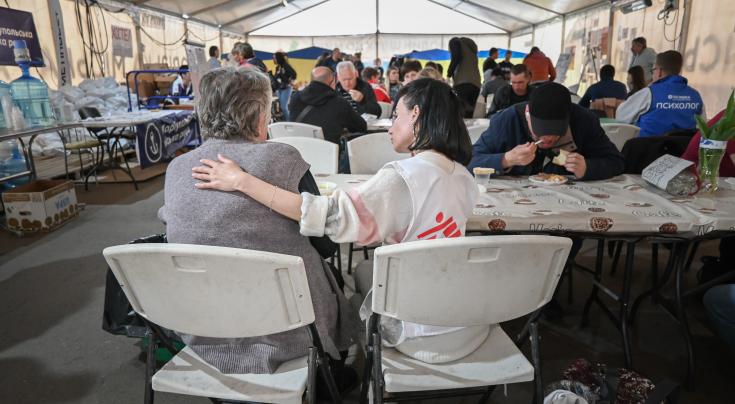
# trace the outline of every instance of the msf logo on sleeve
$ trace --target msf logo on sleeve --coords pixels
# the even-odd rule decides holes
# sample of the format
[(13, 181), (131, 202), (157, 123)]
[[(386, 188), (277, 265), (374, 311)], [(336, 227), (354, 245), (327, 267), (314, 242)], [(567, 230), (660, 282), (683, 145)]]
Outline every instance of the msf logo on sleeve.
[(417, 238), (420, 240), (429, 240), (439, 238), (451, 238), (460, 237), (462, 234), (458, 226), (452, 217), (450, 217), (445, 220), (443, 212), (439, 212), (435, 218), (436, 222), (439, 224), (419, 234)]

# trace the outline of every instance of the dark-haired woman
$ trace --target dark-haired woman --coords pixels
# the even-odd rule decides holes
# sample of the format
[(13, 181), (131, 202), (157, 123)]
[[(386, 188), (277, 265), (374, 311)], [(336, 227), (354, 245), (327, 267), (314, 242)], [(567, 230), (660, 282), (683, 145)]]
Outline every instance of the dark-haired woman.
[(627, 84), (629, 91), (626, 98), (629, 98), (638, 91), (646, 87), (647, 87), (643, 68), (637, 65), (631, 67), (628, 71)]
[[(420, 78), (401, 88), (389, 132), (394, 150), (413, 154), (412, 158), (388, 163), (369, 180), (355, 189), (347, 191), (337, 190), (330, 197), (292, 193), (265, 182), (245, 172), (234, 162), (221, 155), (218, 161), (202, 160), (204, 166), (194, 168), (194, 177), (203, 181), (197, 184), (198, 188), (241, 192), (281, 214), (299, 222), (301, 235), (326, 235), (337, 243), (354, 242), (364, 245), (380, 242), (388, 244), (419, 240), (421, 235), (446, 220), (453, 220), (447, 231), (431, 234), (432, 238), (459, 237), (464, 235), (466, 222), (471, 213), (477, 197), (477, 188), (465, 166), (471, 158), (471, 144), (462, 116), (463, 104), (447, 84), (429, 78)], [(444, 362), (458, 359), (474, 351), (485, 339), (489, 331), (488, 327), (447, 328), (399, 322), (384, 328), (384, 339), (402, 352), (424, 362)]]
[(273, 57), (276, 66), (275, 77), (277, 91), (277, 95), (283, 116), (284, 121), (289, 121), (290, 117), (288, 107), (289, 100), (292, 92), (292, 84), (295, 80), (297, 76), (296, 72), (288, 62), (286, 54), (282, 52), (276, 52)]

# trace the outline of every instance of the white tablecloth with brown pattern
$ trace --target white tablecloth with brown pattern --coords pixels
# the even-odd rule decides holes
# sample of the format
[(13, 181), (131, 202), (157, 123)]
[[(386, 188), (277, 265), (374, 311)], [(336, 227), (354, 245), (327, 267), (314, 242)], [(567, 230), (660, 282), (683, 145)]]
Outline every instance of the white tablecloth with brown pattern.
[[(691, 197), (678, 198), (654, 187), (637, 176), (623, 175), (604, 181), (570, 181), (561, 185), (545, 185), (533, 183), (524, 177), (503, 177), (491, 178), (486, 186), (487, 192), (481, 193), (467, 225), (467, 230), (482, 231), (557, 232), (557, 231), (628, 234), (678, 234), (689, 237), (701, 235), (714, 231), (735, 231), (735, 190), (722, 180), (721, 190), (712, 195), (701, 193)], [(370, 176), (337, 174), (325, 176), (317, 176), (316, 180), (334, 182), (338, 188), (345, 189), (357, 187)]]

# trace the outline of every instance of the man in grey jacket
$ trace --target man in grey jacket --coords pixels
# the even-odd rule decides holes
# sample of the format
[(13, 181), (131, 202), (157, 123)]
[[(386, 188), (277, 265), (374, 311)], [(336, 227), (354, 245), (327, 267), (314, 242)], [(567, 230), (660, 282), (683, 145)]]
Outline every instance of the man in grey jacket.
[(633, 39), (631, 49), (633, 57), (629, 68), (637, 65), (643, 67), (646, 82), (649, 83), (652, 81), (652, 77), (653, 69), (657, 54), (654, 49), (647, 47), (647, 43), (646, 38), (642, 37)]

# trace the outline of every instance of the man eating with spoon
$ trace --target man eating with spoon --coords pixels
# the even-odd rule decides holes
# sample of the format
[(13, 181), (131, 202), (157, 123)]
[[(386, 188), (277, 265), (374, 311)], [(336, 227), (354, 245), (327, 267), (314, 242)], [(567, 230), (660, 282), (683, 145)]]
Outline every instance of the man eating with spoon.
[[(473, 146), (473, 156), (468, 168), (481, 167), (495, 168), (497, 174), (518, 175), (532, 175), (540, 173), (571, 175), (580, 180), (601, 180), (611, 178), (624, 172), (624, 158), (607, 136), (599, 123), (599, 118), (586, 109), (571, 103), (570, 93), (563, 85), (556, 83), (548, 83), (536, 88), (531, 95), (529, 102), (516, 104), (493, 117), (488, 128)], [(556, 158), (556, 164), (552, 162), (559, 154), (564, 151), (562, 158)]]

